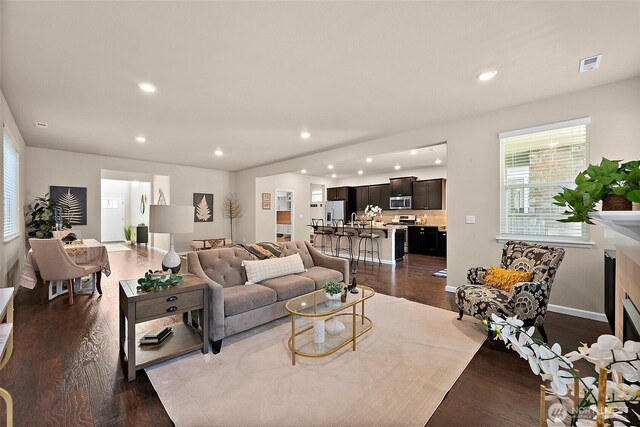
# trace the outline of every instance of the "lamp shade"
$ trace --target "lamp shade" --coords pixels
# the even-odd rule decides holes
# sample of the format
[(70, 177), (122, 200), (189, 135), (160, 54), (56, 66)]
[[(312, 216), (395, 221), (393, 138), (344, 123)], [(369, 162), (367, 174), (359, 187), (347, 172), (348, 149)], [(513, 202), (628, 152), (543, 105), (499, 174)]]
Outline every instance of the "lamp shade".
[(149, 215), (149, 231), (153, 233), (191, 233), (194, 229), (194, 206), (164, 205), (150, 205)]

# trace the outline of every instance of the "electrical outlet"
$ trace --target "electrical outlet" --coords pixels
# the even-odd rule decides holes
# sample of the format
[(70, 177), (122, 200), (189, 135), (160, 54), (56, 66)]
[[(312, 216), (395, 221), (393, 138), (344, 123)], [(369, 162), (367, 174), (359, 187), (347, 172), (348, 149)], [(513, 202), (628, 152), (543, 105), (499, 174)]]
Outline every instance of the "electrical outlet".
[(476, 217), (473, 215), (467, 215), (465, 219), (466, 224), (475, 224), (476, 222)]

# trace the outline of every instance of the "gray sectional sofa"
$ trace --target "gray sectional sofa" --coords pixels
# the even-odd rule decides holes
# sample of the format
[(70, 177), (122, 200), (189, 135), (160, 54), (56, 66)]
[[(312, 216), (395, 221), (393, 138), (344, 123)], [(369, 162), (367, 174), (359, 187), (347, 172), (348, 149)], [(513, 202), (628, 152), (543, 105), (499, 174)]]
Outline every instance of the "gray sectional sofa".
[(242, 264), (244, 260), (254, 260), (245, 250), (236, 247), (216, 249), (187, 253), (188, 272), (197, 275), (209, 285), (209, 332), (214, 354), (220, 351), (223, 338), (252, 328), (287, 315), (285, 304), (290, 299), (322, 288), (327, 281), (349, 282), (349, 260), (328, 256), (322, 254), (305, 241), (285, 242), (281, 257), (292, 255), (298, 253), (302, 259), (306, 272), (268, 279), (256, 284), (245, 285), (246, 277)]

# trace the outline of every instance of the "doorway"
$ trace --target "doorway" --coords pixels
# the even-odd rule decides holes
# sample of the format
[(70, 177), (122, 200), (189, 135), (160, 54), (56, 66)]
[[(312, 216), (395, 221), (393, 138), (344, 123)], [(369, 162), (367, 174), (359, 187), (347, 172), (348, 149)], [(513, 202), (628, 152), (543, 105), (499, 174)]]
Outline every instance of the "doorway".
[(293, 191), (283, 190), (275, 190), (276, 234), (276, 242), (288, 242), (293, 240)]
[(101, 240), (104, 242), (120, 242), (125, 240), (125, 236), (124, 232), (125, 226), (125, 200), (123, 196), (115, 195), (111, 196), (102, 196), (101, 207)]

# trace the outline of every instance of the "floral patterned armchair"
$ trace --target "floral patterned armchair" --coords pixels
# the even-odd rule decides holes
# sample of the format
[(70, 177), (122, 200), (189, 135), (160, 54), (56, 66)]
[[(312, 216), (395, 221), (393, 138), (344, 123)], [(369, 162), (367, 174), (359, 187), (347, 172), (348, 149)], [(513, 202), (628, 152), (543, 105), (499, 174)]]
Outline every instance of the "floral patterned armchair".
[(501, 317), (516, 316), (523, 321), (525, 326), (536, 326), (545, 342), (547, 341), (547, 336), (543, 326), (552, 285), (557, 269), (561, 262), (565, 253), (564, 249), (517, 241), (509, 241), (504, 245), (501, 264), (501, 268), (533, 273), (532, 281), (518, 283), (509, 292), (496, 288), (484, 285), (484, 278), (487, 271), (485, 268), (471, 268), (468, 272), (468, 279), (469, 283), (458, 287), (456, 293), (456, 303), (459, 309), (459, 321), (465, 313), (481, 320), (490, 319), (493, 313)]

